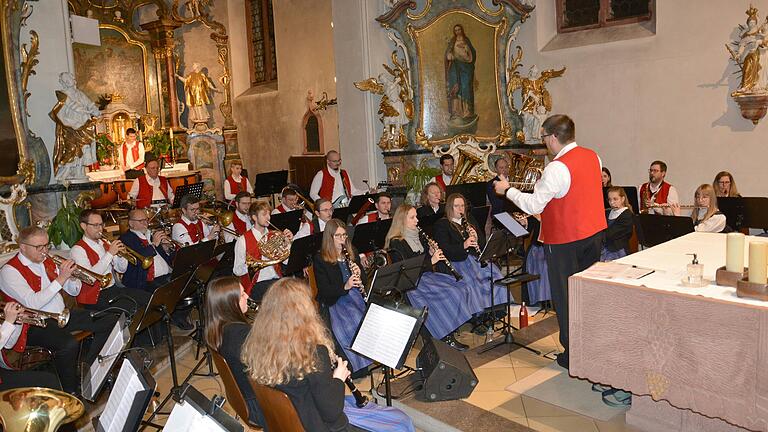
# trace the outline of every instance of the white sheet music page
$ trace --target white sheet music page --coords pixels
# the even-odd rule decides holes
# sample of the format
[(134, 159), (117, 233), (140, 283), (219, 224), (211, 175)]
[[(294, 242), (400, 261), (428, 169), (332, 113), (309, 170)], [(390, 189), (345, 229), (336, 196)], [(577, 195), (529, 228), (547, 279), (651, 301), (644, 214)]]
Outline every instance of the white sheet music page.
[(124, 328), (125, 317), (123, 313), (120, 318), (113, 328), (107, 340), (101, 350), (98, 357), (90, 366), (88, 377), (90, 377), (89, 381), (83, 385), (84, 396), (89, 400), (94, 400), (94, 394), (97, 390), (99, 386), (104, 380), (111, 369), (114, 363), (118, 358), (120, 353), (125, 346), (125, 342), (130, 338), (127, 328)]
[(354, 351), (373, 360), (392, 368), (396, 368), (399, 360), (406, 348), (417, 319), (409, 315), (372, 303), (369, 308), (351, 348)]
[(170, 415), (163, 430), (168, 431), (202, 432), (226, 431), (219, 424), (210, 417), (198, 411), (185, 401), (175, 405)]
[(133, 367), (130, 361), (125, 360), (122, 364), (118, 377), (103, 412), (99, 418), (99, 422), (105, 432), (121, 432), (126, 422), (135, 398), (136, 393), (145, 390), (137, 372)]

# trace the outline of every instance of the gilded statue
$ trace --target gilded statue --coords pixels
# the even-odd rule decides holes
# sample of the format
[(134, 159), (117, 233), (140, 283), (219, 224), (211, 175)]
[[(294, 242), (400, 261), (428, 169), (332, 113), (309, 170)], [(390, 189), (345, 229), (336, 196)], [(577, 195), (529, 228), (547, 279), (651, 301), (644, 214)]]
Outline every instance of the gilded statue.
[(387, 74), (379, 74), (378, 78), (370, 78), (366, 80), (354, 83), (355, 87), (362, 91), (367, 91), (374, 94), (383, 95), (379, 105), (380, 120), (384, 125), (384, 129), (378, 144), (382, 150), (400, 150), (406, 148), (408, 143), (404, 128), (413, 118), (414, 111), (413, 98), (413, 90), (408, 75), (408, 69), (399, 60), (395, 51), (392, 55), (393, 68), (383, 64)]
[(55, 178), (60, 182), (67, 181), (71, 182), (88, 181), (83, 168), (96, 162), (95, 145), (95, 122), (100, 113), (95, 103), (84, 93), (77, 88), (74, 76), (68, 72), (64, 72), (59, 75), (59, 81), (63, 89), (55, 91), (58, 101), (49, 114), (50, 118), (56, 123), (54, 153), (54, 164)]
[[(522, 50), (519, 46), (511, 67), (507, 70), (510, 75), (507, 87), (507, 95), (512, 109), (522, 115), (524, 123), (523, 137), (517, 137), (524, 143), (531, 144), (540, 143), (539, 132), (541, 125), (552, 109), (552, 97), (545, 85), (549, 80), (563, 76), (566, 69), (564, 66), (561, 70), (550, 69), (540, 72), (537, 66), (533, 65), (525, 78), (517, 69), (521, 66)], [(521, 107), (518, 111), (514, 103), (513, 94), (520, 89)]]
[(768, 20), (759, 26), (758, 10), (751, 5), (746, 12), (748, 16), (745, 26), (739, 24), (739, 40), (731, 42), (735, 50), (726, 44), (726, 47), (730, 54), (732, 59), (741, 70), (741, 79), (738, 89), (733, 92), (733, 96), (768, 92), (768, 46)]
[(221, 92), (201, 69), (200, 63), (193, 63), (191, 72), (185, 78), (177, 74), (177, 78), (183, 82), (185, 92), (186, 104), (189, 110), (189, 117), (190, 127), (201, 123), (206, 125), (210, 117), (207, 108), (212, 102), (209, 92)]

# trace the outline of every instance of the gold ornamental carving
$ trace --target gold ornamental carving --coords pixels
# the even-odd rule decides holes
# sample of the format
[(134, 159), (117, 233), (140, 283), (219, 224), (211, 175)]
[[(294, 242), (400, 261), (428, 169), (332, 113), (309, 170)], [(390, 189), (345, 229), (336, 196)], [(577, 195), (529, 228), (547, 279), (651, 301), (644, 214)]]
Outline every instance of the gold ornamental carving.
[(27, 91), (29, 77), (36, 74), (34, 67), (40, 62), (37, 58), (40, 53), (39, 50), (39, 36), (34, 30), (30, 30), (30, 44), (28, 49), (26, 44), (22, 44), (20, 52), (22, 60), (21, 67), (21, 74), (22, 92), (24, 99), (24, 110), (27, 117), (31, 116), (29, 115), (27, 103), (28, 99), (31, 95), (31, 93)]
[(479, 142), (476, 136), (469, 134), (456, 135), (449, 145), (445, 146), (435, 146), (432, 150), (434, 157), (439, 159), (443, 155), (448, 154), (452, 155), (455, 161), (455, 167), (453, 179), (451, 184), (478, 182), (490, 180), (494, 176), (489, 166), (489, 158), (496, 150), (496, 144), (492, 143)]
[(739, 87), (731, 93), (731, 96), (739, 106), (743, 117), (751, 121), (756, 126), (765, 115), (768, 108), (768, 69), (768, 20), (760, 24), (757, 8), (751, 5), (746, 12), (747, 17), (746, 24), (738, 26), (739, 36), (738, 40), (732, 41), (730, 45), (726, 44), (731, 60), (739, 67), (740, 79)]

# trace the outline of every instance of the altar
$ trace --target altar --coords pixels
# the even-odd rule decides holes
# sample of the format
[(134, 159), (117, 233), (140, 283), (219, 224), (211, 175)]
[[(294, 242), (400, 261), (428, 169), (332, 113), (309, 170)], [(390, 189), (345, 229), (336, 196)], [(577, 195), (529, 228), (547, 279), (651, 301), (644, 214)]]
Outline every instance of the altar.
[[(768, 364), (768, 303), (737, 297), (735, 288), (711, 285), (701, 288), (686, 288), (680, 282), (693, 252), (704, 266), (704, 279), (714, 280), (716, 269), (725, 263), (725, 234), (692, 233), (616, 261), (653, 270), (652, 274), (636, 280), (596, 278), (589, 275), (589, 270), (571, 277), (569, 281), (570, 371), (572, 376), (630, 391), (633, 395), (632, 407), (626, 416), (627, 423), (647, 431), (713, 431), (768, 430), (768, 377), (763, 372)], [(768, 241), (764, 238), (747, 237), (746, 247), (750, 241)]]

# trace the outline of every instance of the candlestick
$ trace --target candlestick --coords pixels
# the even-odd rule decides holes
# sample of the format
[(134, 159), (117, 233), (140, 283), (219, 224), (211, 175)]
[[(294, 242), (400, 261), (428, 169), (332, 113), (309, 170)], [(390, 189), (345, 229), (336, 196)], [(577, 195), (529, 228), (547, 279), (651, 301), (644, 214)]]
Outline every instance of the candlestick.
[(749, 242), (749, 282), (761, 284), (766, 284), (768, 280), (767, 279), (768, 265), (766, 260), (768, 249), (768, 243), (762, 242)]
[(745, 235), (742, 233), (734, 232), (727, 234), (726, 251), (726, 270), (732, 272), (736, 272), (740, 273), (743, 272), (744, 266), (744, 249)]

